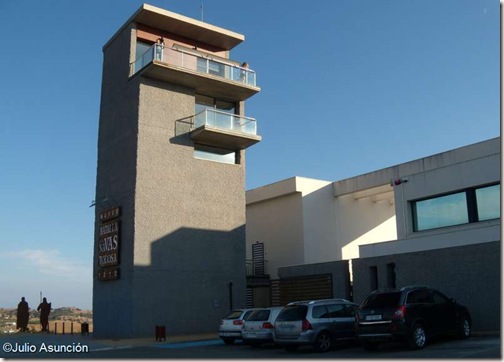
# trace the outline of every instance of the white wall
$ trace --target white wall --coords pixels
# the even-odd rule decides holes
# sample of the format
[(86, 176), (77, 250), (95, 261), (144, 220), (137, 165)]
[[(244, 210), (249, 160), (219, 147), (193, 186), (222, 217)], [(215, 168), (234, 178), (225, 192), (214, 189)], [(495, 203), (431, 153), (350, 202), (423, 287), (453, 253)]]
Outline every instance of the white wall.
[(304, 260), (304, 264), (340, 260), (341, 258), (341, 252), (337, 245), (335, 238), (335, 212), (333, 204), (332, 189), (332, 183), (318, 180), (298, 178), (298, 183), (302, 191), (303, 199), (303, 216)]
[(277, 268), (281, 266), (299, 265), (316, 262), (335, 260), (338, 256), (337, 249), (333, 247), (334, 231), (334, 212), (331, 182), (299, 177), (294, 177), (269, 185), (264, 186), (247, 192), (247, 225), (246, 229), (247, 249), (247, 259), (251, 259), (251, 245), (257, 241), (263, 242), (265, 246), (265, 258), (268, 263), (268, 271), (273, 279), (277, 278)]
[(398, 239), (391, 242), (372, 245), (365, 245), (360, 247), (360, 257), (369, 257), (436, 249), (489, 242), (500, 240), (500, 219), (414, 232), (413, 227), (412, 202), (421, 199), (454, 192), (472, 187), (482, 186), (500, 181), (501, 168), (500, 145), (500, 139), (494, 139), (422, 159), (424, 171), (406, 176), (407, 182), (394, 187), (394, 196), (396, 204)]
[(273, 279), (278, 278), (277, 269), (280, 266), (296, 264), (302, 264), (304, 260), (302, 208), (302, 198), (301, 193), (289, 193), (289, 194), (247, 205), (246, 216), (247, 221), (246, 228), (246, 251), (247, 259), (252, 259), (251, 245), (257, 241), (263, 242), (265, 247), (265, 260), (267, 260), (267, 270)]
[[(393, 254), (398, 252), (420, 250), (498, 240), (497, 231), (499, 227), (490, 221), (485, 229), (483, 224), (459, 226), (451, 236), (440, 230), (413, 233), (410, 201), (426, 197), (494, 182), (500, 181), (500, 137), (424, 158), (333, 183), (325, 181), (299, 177), (295, 177), (247, 191), (247, 257), (251, 259), (251, 244), (258, 240), (264, 242), (271, 276), (275, 279), (277, 267), (353, 259), (366, 256)], [(395, 187), (390, 186), (390, 179), (398, 177), (407, 178), (407, 182)], [(416, 242), (399, 240), (406, 238), (416, 238)]]
[(341, 258), (345, 260), (359, 258), (359, 245), (393, 240), (397, 237), (395, 217), (395, 211), (393, 199), (377, 201), (373, 201), (372, 197), (368, 197), (356, 199), (352, 193), (335, 198), (334, 203), (336, 211), (336, 216), (335, 221), (337, 226), (336, 231), (336, 238), (338, 246), (341, 250)]
[(413, 219), (412, 214), (411, 201), (466, 189), (466, 188), (478, 186), (500, 181), (500, 176), (501, 166), (499, 153), (495, 153), (487, 156), (477, 158), (437, 169), (411, 175), (407, 177), (408, 182), (395, 187), (396, 211), (398, 222), (398, 238), (401, 239), (412, 237), (420, 233), (413, 231)]
[(275, 278), (277, 267), (336, 261), (359, 257), (359, 245), (369, 243), (396, 239), (395, 210), (393, 204), (393, 192), (385, 187), (385, 198), (376, 199), (378, 195), (384, 195), (382, 186), (368, 190), (364, 193), (348, 194), (334, 198), (333, 183), (326, 181), (298, 177), (294, 177), (247, 192), (247, 259), (251, 259), (251, 245), (257, 241), (264, 242), (269, 273)]

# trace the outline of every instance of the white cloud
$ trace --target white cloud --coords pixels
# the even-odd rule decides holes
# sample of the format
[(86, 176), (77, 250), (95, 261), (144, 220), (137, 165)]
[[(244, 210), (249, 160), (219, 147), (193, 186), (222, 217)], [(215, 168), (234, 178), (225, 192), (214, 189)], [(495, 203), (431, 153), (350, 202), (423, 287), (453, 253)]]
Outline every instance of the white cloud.
[(0, 284), (4, 293), (0, 293), (0, 306), (7, 307), (13, 307), (18, 304), (20, 296), (25, 296), (29, 302), (32, 308), (38, 304), (40, 291), (53, 303), (53, 308), (68, 306), (74, 306), (85, 309), (92, 309), (92, 262), (87, 260), (79, 259), (80, 254), (64, 254), (58, 249), (25, 249), (16, 251), (0, 252)]
[(42, 274), (55, 276), (66, 277), (73, 279), (80, 279), (84, 276), (89, 276), (91, 273), (91, 266), (83, 264), (81, 261), (71, 260), (70, 258), (63, 256), (58, 249), (43, 250), (37, 249), (24, 249), (26, 250), (0, 253), (0, 256), (12, 258), (16, 261), (16, 265), (23, 266), (27, 263), (38, 272)]

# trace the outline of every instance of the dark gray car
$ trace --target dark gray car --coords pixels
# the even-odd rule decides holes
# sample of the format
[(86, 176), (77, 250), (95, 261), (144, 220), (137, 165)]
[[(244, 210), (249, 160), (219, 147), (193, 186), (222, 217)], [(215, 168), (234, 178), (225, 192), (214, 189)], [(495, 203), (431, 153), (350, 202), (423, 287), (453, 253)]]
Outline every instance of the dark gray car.
[(303, 301), (289, 303), (284, 307), (277, 318), (275, 323), (274, 338), (275, 343), (284, 347), (289, 350), (293, 350), (302, 345), (312, 345), (318, 352), (325, 352), (331, 349), (336, 341), (356, 339), (355, 326), (355, 314), (358, 308), (356, 304), (344, 299), (329, 299), (327, 300)]

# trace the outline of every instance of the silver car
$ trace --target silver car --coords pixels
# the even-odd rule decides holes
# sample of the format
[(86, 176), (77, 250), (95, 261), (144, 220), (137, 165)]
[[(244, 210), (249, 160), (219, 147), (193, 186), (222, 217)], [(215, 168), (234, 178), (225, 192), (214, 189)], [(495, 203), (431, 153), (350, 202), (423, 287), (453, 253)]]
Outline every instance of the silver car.
[(274, 324), (277, 317), (282, 309), (282, 307), (272, 307), (255, 310), (245, 319), (242, 331), (242, 338), (245, 343), (256, 347), (266, 343), (273, 343), (273, 336)]
[(289, 350), (294, 350), (303, 345), (310, 345), (314, 347), (316, 351), (325, 352), (331, 349), (337, 341), (351, 340), (356, 338), (355, 327), (355, 314), (359, 306), (345, 299), (330, 299), (328, 300), (302, 301), (290, 303), (283, 308), (276, 320), (274, 327), (274, 342), (279, 345), (283, 346)]
[(244, 320), (254, 309), (237, 309), (232, 311), (225, 317), (221, 321), (219, 329), (219, 337), (227, 344), (233, 344), (237, 340), (242, 340), (242, 331)]

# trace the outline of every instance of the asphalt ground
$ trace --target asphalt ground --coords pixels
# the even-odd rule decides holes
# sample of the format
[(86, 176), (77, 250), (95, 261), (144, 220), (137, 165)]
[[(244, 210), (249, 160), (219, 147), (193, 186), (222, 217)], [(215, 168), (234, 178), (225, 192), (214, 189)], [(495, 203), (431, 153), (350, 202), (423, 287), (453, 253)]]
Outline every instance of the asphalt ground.
[(327, 353), (315, 353), (312, 348), (304, 347), (293, 353), (271, 344), (256, 348), (240, 343), (229, 346), (218, 339), (216, 334), (208, 334), (168, 337), (166, 341), (157, 342), (152, 338), (128, 339), (95, 339), (91, 336), (71, 335), (27, 334), (0, 336), (1, 351), (0, 358), (13, 359), (62, 359), (96, 358), (101, 359), (317, 359), (321, 358), (328, 359), (458, 359), (462, 358), (477, 359), (502, 359), (500, 332), (476, 334), (467, 340), (462, 340), (450, 338), (433, 341), (423, 350), (413, 351), (401, 345), (392, 343), (381, 345), (376, 351), (368, 352), (355, 343), (338, 346)]
[(101, 339), (95, 338), (91, 335), (71, 334), (51, 334), (39, 332), (41, 333), (19, 333), (0, 335), (0, 358), (4, 359), (17, 358), (56, 358), (60, 355), (71, 356), (71, 358), (89, 358), (94, 353), (108, 351), (128, 350), (140, 347), (153, 348), (157, 348), (161, 346), (177, 348), (186, 344), (197, 343), (201, 341), (203, 344), (208, 341), (219, 342), (218, 333), (211, 333), (171, 336), (167, 336), (166, 341), (156, 341), (155, 337), (119, 339)]

